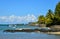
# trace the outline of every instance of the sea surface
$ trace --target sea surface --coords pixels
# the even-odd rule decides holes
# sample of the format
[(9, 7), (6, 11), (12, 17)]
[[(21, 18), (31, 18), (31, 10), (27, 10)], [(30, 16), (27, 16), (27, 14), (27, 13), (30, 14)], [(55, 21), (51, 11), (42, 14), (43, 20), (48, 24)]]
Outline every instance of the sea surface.
[(30, 29), (39, 28), (35, 26), (36, 27), (32, 26), (14, 26), (16, 27), (12, 26), (0, 26), (0, 39), (60, 39), (60, 35), (51, 35), (43, 33), (33, 32), (17, 32), (13, 33), (9, 32), (2, 32), (7, 29), (11, 29), (22, 28), (32, 28)]

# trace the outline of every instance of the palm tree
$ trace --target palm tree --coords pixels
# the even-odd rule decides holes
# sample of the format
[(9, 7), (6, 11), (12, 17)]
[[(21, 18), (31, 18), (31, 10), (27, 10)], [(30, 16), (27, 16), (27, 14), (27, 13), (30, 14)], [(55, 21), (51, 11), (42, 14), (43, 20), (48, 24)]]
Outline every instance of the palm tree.
[(54, 17), (54, 15), (51, 9), (49, 9), (47, 13), (45, 18), (45, 22), (47, 25), (51, 25), (53, 21)]
[(45, 17), (42, 15), (38, 17), (38, 23), (41, 24), (45, 24)]

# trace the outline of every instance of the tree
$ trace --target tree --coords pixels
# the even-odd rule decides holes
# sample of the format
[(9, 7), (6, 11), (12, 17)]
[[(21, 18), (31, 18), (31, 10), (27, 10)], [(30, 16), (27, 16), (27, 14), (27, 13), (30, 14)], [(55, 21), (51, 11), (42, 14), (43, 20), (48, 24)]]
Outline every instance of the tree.
[(42, 15), (38, 17), (38, 23), (41, 24), (45, 24), (45, 17)]
[(55, 15), (57, 18), (60, 17), (60, 1), (56, 6), (55, 11)]
[(53, 21), (54, 17), (54, 15), (51, 9), (49, 9), (46, 15), (45, 22), (47, 25), (51, 25)]
[(46, 15), (46, 18), (54, 19), (54, 15), (51, 9), (49, 9)]
[(60, 24), (60, 2), (56, 5), (55, 12), (55, 20), (54, 18), (55, 22), (53, 23), (57, 24)]

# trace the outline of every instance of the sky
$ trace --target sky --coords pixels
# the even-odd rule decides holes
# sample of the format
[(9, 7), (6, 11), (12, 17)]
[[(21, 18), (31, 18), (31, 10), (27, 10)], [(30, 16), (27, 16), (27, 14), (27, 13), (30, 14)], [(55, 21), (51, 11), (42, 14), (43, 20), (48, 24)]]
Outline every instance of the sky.
[(0, 24), (5, 24), (10, 23), (14, 24), (12, 23), (24, 23), (33, 22), (37, 21), (37, 17), (41, 15), (46, 15), (47, 12), (50, 8), (53, 12), (55, 9), (56, 4), (60, 1), (60, 0), (0, 0)]

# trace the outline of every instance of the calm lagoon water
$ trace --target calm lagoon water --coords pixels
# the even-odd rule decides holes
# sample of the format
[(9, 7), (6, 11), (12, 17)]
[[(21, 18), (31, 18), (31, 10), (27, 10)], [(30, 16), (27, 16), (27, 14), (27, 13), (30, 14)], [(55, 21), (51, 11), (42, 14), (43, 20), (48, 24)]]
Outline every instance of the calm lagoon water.
[[(3, 32), (3, 30), (8, 29), (15, 29), (13, 27), (5, 26), (0, 26), (0, 39), (60, 39), (60, 35), (50, 35), (42, 33), (32, 32), (28, 33), (30, 32), (17, 32), (13, 33), (7, 32)], [(38, 27), (28, 26), (19, 26), (17, 27), (15, 28), (36, 28)]]

